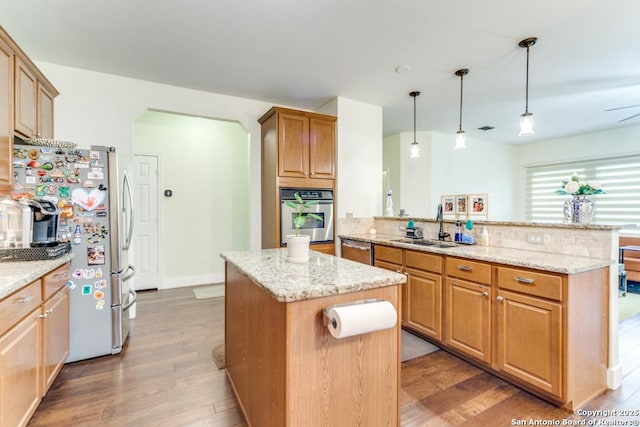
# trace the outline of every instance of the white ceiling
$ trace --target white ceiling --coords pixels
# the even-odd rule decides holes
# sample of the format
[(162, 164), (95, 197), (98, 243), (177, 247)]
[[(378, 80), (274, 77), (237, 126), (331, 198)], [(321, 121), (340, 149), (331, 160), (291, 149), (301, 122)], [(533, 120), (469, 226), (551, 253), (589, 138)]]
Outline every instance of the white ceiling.
[[(640, 125), (640, 116), (618, 124), (620, 119), (640, 112), (640, 107), (604, 112), (610, 108), (640, 104), (640, 0), (539, 0), (527, 2), (516, 0), (394, 0), (122, 0), (100, 1), (74, 0), (0, 0), (0, 23), (33, 60), (42, 61), (312, 110), (336, 96), (383, 106), (384, 135), (413, 130), (413, 101), (408, 92), (415, 90), (423, 92), (417, 99), (417, 129), (454, 133), (458, 128), (460, 79), (453, 74), (459, 68), (471, 69), (464, 81), (463, 127), (469, 137), (508, 143), (529, 142), (625, 126)], [(539, 39), (530, 52), (530, 85), (529, 110), (535, 115), (535, 137), (517, 137), (519, 116), (524, 110), (526, 50), (518, 47), (518, 41), (533, 35)], [(394, 71), (403, 64), (412, 68), (402, 75)], [(486, 133), (476, 129), (486, 124), (496, 128)]]

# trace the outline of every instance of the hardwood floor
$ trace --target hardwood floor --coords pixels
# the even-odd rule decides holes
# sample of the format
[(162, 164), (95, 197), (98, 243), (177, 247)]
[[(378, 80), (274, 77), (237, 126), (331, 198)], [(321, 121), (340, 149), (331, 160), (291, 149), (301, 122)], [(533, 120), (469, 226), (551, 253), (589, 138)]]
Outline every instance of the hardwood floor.
[[(131, 335), (121, 354), (66, 365), (31, 420), (29, 426), (246, 426), (224, 371), (216, 368), (211, 355), (212, 348), (223, 341), (224, 299), (195, 300), (191, 287), (138, 293), (138, 317), (132, 323)], [(438, 351), (402, 363), (401, 426), (511, 426), (517, 421), (542, 420), (580, 420), (585, 418), (559, 409), (443, 351)], [(624, 375), (623, 386), (616, 391), (608, 391), (590, 403), (585, 409), (640, 409), (640, 314), (620, 324), (620, 352)], [(607, 420), (636, 420), (640, 417), (596, 417)]]

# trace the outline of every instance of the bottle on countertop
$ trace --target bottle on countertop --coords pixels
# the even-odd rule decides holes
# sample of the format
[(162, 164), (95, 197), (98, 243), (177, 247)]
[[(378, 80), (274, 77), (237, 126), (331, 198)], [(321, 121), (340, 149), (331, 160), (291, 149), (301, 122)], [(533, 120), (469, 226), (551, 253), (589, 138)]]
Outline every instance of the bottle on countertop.
[(489, 234), (488, 230), (486, 226), (483, 226), (483, 227), (480, 238), (480, 242), (481, 246), (489, 246)]

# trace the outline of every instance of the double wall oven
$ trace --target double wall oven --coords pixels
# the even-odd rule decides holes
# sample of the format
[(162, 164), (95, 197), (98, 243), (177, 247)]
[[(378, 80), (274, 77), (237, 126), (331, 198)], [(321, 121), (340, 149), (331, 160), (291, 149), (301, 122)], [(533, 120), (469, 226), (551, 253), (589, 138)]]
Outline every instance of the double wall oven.
[(304, 201), (311, 200), (317, 201), (317, 204), (306, 210), (306, 213), (313, 213), (317, 215), (322, 219), (317, 219), (308, 217), (304, 226), (298, 232), (310, 236), (310, 243), (330, 243), (334, 242), (334, 205), (333, 190), (329, 189), (287, 188), (280, 188), (280, 225), (281, 237), (280, 235), (281, 246), (286, 246), (286, 235), (295, 234), (295, 227), (293, 221), (297, 213), (294, 209), (286, 205), (286, 201), (296, 201), (294, 194), (297, 193)]

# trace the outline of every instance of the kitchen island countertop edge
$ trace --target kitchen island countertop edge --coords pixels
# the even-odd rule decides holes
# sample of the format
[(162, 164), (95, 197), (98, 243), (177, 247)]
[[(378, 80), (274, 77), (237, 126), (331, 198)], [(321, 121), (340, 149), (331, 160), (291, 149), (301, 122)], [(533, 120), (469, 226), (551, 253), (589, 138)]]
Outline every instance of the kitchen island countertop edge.
[(286, 249), (262, 249), (264, 250), (223, 252), (220, 255), (223, 259), (234, 266), (258, 285), (271, 293), (278, 302), (291, 302), (365, 290), (380, 287), (398, 285), (406, 282), (406, 275), (389, 271), (363, 264), (314, 251), (310, 251), (310, 258), (308, 262), (300, 263), (286, 261)]

